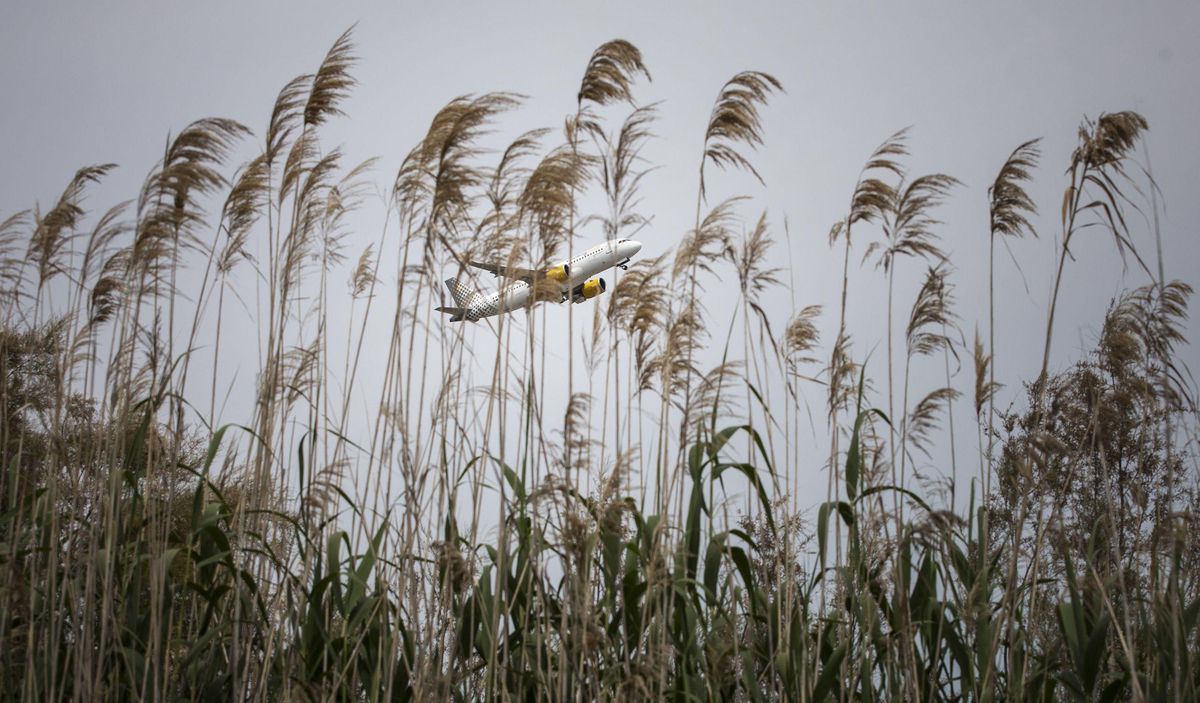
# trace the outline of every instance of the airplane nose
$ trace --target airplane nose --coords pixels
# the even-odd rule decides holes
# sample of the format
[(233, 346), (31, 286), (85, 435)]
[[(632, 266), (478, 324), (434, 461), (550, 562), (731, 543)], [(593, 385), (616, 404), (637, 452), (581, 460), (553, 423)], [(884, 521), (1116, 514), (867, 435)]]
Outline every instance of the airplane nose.
[(637, 254), (642, 248), (642, 243), (635, 241), (628, 241), (624, 244), (627, 249), (625, 256), (627, 257), (631, 257)]

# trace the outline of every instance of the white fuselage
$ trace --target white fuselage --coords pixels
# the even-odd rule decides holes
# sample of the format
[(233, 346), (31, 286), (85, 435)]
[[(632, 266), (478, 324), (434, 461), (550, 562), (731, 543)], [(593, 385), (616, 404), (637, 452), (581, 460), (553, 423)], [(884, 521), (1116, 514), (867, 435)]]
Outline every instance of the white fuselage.
[[(623, 240), (609, 240), (593, 247), (565, 262), (560, 262), (557, 266), (566, 265), (569, 269), (569, 278), (560, 282), (549, 280), (538, 283), (544, 294), (544, 286), (557, 286), (557, 293), (569, 295), (579, 285), (613, 267), (626, 264), (641, 248), (641, 244), (635, 241)], [(488, 295), (476, 295), (465, 308), (465, 318), (472, 321), (525, 307), (530, 304), (534, 289), (526, 281), (515, 281)]]

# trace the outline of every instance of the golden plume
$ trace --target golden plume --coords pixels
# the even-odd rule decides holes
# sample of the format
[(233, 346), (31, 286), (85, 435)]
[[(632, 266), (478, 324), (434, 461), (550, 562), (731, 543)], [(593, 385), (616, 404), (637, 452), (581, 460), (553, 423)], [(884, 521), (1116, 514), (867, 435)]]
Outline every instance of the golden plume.
[(1033, 139), (1020, 145), (1013, 151), (1005, 162), (989, 190), (991, 232), (1005, 236), (1020, 237), (1024, 231), (1036, 235), (1036, 232), (1029, 221), (1028, 216), (1036, 213), (1036, 206), (1022, 185), (1031, 178), (1031, 169), (1036, 167), (1040, 154), (1039, 145), (1040, 139)]
[(648, 81), (652, 79), (642, 60), (641, 52), (630, 42), (618, 38), (603, 44), (594, 51), (587, 65), (577, 98), (577, 102), (581, 107), (585, 101), (592, 102), (598, 105), (605, 105), (615, 101), (624, 101), (633, 104), (631, 89), (633, 81), (640, 72)]
[(720, 168), (732, 167), (748, 170), (762, 183), (761, 176), (745, 156), (738, 150), (739, 145), (756, 148), (763, 143), (761, 121), (758, 109), (760, 105), (765, 105), (770, 94), (777, 90), (782, 90), (782, 84), (770, 74), (756, 71), (746, 71), (737, 74), (723, 86), (713, 107), (705, 134), (705, 153), (701, 168), (700, 189), (702, 199), (705, 195), (704, 164), (710, 162)]
[(340, 35), (328, 52), (314, 76), (303, 111), (303, 123), (305, 127), (322, 125), (330, 116), (343, 114), (340, 109), (339, 104), (347, 95), (356, 82), (349, 72), (356, 59), (354, 55), (351, 37), (354, 28), (352, 26)]

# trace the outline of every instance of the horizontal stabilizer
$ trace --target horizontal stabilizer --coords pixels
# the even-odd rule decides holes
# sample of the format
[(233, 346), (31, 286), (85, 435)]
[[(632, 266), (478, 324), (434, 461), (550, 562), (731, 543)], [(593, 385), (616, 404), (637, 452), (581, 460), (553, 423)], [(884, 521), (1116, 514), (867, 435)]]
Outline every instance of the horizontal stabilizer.
[(466, 309), (461, 307), (438, 307), (435, 309), (439, 312), (451, 314), (450, 322), (456, 322), (462, 321), (465, 319)]

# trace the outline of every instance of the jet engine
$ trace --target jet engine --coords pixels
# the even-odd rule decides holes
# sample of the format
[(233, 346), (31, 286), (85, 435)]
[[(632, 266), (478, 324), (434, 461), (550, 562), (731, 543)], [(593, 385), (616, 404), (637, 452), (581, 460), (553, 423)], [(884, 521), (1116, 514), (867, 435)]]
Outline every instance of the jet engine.
[(606, 284), (604, 278), (593, 278), (588, 280), (578, 288), (573, 302), (579, 303), (597, 296), (606, 291)]
[(561, 283), (566, 282), (570, 276), (570, 268), (568, 264), (564, 264), (562, 265), (551, 268), (546, 271), (546, 278)]

